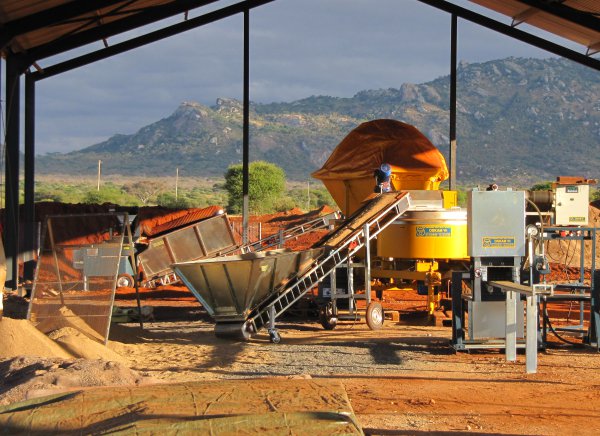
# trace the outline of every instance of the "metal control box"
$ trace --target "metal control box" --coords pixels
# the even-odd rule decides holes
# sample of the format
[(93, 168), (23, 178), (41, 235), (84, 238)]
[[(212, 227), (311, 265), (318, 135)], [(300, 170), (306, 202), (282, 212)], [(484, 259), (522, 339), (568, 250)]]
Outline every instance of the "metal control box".
[(555, 225), (562, 226), (587, 226), (589, 218), (589, 190), (590, 188), (588, 184), (570, 184), (566, 185), (557, 185), (555, 188)]
[(472, 257), (512, 257), (525, 255), (525, 191), (484, 191), (474, 190), (468, 193), (468, 255)]

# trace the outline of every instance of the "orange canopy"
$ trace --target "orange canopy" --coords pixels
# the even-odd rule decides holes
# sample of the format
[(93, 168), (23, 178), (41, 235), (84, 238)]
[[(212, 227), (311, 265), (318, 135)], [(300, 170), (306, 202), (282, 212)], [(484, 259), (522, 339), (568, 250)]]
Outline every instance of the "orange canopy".
[(321, 169), (311, 174), (318, 179), (351, 179), (367, 177), (372, 178), (374, 172), (383, 163), (391, 163), (393, 173), (421, 173), (424, 179), (430, 180), (432, 176), (439, 182), (446, 180), (449, 175), (444, 157), (440, 152), (418, 129), (413, 126), (399, 121), (387, 119), (381, 119), (363, 123), (349, 133), (334, 150)]
[(363, 123), (348, 134), (334, 150), (321, 169), (311, 175), (322, 181), (343, 213), (349, 214), (355, 211), (366, 197), (373, 193), (375, 183), (374, 172), (384, 163), (390, 164), (392, 173), (390, 179), (393, 190), (411, 190), (438, 189), (440, 183), (449, 177), (444, 157), (434, 145), (414, 126), (394, 120), (381, 119)]

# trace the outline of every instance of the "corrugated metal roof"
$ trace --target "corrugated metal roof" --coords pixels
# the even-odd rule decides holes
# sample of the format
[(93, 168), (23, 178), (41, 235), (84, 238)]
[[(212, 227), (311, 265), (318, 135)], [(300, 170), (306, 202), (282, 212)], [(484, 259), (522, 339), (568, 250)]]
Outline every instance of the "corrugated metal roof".
[[(600, 51), (600, 28), (595, 29), (580, 22), (575, 21), (563, 15), (549, 12), (532, 6), (536, 2), (524, 2), (516, 0), (469, 0), (472, 2), (513, 18), (513, 27), (525, 23), (531, 25), (585, 46), (590, 54)], [(556, 6), (565, 9), (570, 8), (575, 14), (580, 13), (582, 17), (588, 16), (591, 20), (600, 18), (600, 0), (566, 0), (562, 2), (548, 2), (540, 1), (542, 7), (544, 3), (550, 7)]]
[[(3, 56), (8, 48), (14, 53), (19, 53), (73, 36), (91, 29), (100, 27), (150, 10), (158, 6), (181, 3), (181, 0), (121, 0), (103, 2), (108, 5), (75, 16), (59, 15), (53, 14), (56, 7), (85, 4), (87, 0), (1, 0), (0, 5), (0, 28), (6, 31), (12, 25), (29, 21), (28, 25), (40, 19), (40, 14), (46, 14), (45, 20), (51, 20), (52, 24), (44, 25), (33, 30), (18, 34), (11, 39), (6, 47), (1, 47)], [(194, 8), (202, 5), (189, 3)]]
[(142, 235), (149, 237), (153, 237), (169, 231), (177, 229), (224, 213), (224, 210), (219, 206), (211, 206), (201, 209), (190, 209), (186, 215), (180, 216), (172, 220), (153, 227), (146, 224), (142, 224)]
[[(111, 24), (170, 5), (184, 12), (183, 6), (193, 9), (212, 3), (222, 3), (218, 0), (208, 1), (180, 0), (107, 0), (103, 2), (95, 0), (99, 8), (93, 8), (94, 0), (1, 0), (0, 5), (0, 36), (0, 52), (4, 58), (8, 52), (21, 53), (77, 36), (93, 29), (98, 29)], [(475, 3), (511, 17), (515, 25), (526, 23), (584, 45), (591, 54), (600, 50), (600, 30), (584, 25), (569, 17), (544, 11), (530, 5), (535, 4), (561, 8), (569, 8), (573, 11), (586, 14), (597, 19), (600, 15), (600, 0), (566, 0), (562, 2), (505, 0), (469, 0)], [(45, 24), (32, 26), (25, 31), (21, 23), (25, 23), (29, 26), (32, 22)], [(82, 14), (72, 13), (75, 11), (86, 10)], [(101, 41), (103, 37), (99, 36), (93, 41)], [(145, 23), (130, 28), (142, 27)], [(59, 13), (55, 9), (63, 7)], [(168, 14), (156, 20), (166, 18)]]

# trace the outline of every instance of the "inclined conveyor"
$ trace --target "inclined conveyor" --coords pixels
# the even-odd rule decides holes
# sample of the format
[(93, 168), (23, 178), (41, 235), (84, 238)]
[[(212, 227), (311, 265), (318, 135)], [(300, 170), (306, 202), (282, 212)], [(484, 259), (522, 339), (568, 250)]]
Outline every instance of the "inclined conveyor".
[(378, 195), (369, 199), (351, 216), (343, 221), (342, 225), (332, 231), (312, 249), (303, 251), (276, 250), (173, 264), (172, 268), (215, 320), (215, 332), (216, 336), (247, 340), (266, 325), (272, 342), (279, 342), (280, 338), (275, 327), (275, 320), (338, 267), (345, 263), (367, 243), (410, 208), (410, 195), (405, 192), (391, 192)]

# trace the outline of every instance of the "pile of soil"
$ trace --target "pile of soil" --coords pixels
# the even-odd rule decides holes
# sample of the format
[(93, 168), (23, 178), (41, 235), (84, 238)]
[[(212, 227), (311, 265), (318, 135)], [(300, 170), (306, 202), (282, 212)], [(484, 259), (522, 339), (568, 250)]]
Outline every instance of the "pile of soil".
[(50, 333), (48, 337), (53, 340), (72, 355), (78, 357), (88, 359), (99, 359), (114, 362), (119, 362), (127, 364), (127, 360), (123, 357), (107, 347), (83, 334), (77, 329), (70, 327), (64, 327)]
[(92, 340), (99, 342), (104, 342), (104, 338), (84, 321), (81, 317), (77, 316), (73, 311), (65, 306), (63, 306), (58, 311), (57, 316), (46, 318), (38, 324), (36, 325), (37, 329), (46, 334), (67, 327), (78, 331)]
[(47, 336), (36, 328), (30, 321), (3, 317), (0, 321), (0, 337), (2, 341), (0, 348), (0, 405), (51, 394), (59, 393), (81, 387), (123, 385), (135, 385), (151, 381), (140, 374), (129, 369), (127, 359), (105, 346), (87, 336), (71, 326), (63, 327), (53, 331)]
[[(249, 223), (261, 223), (262, 238), (277, 234), (281, 230), (287, 230), (326, 215), (332, 214), (336, 211), (329, 206), (325, 205), (320, 208), (305, 213), (301, 210), (297, 208), (282, 212), (249, 217)], [(284, 246), (295, 251), (308, 249), (312, 247), (325, 235), (329, 232), (323, 229), (305, 233), (293, 239), (289, 239)], [(230, 222), (241, 222), (242, 216), (229, 216)]]
[(19, 320), (3, 317), (0, 323), (0, 338), (2, 338), (2, 344), (0, 347), (0, 358), (10, 358), (18, 356), (28, 356), (47, 357), (72, 358), (73, 356), (33, 326), (31, 322), (27, 320)]
[(152, 379), (128, 368), (125, 364), (118, 362), (109, 362), (102, 360), (48, 358), (31, 357), (17, 357), (13, 358), (0, 360), (0, 405), (5, 405), (15, 402), (38, 397), (76, 390), (78, 391), (85, 387), (125, 385), (129, 386), (152, 383)]

